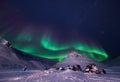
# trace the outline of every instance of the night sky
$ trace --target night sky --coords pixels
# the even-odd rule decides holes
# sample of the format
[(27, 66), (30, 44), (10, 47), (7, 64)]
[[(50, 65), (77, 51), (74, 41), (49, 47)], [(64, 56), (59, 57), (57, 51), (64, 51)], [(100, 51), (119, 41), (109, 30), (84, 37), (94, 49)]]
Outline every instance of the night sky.
[[(110, 59), (118, 57), (119, 55), (120, 29), (120, 1), (118, 0), (1, 0), (0, 3), (0, 32), (1, 36), (5, 36), (5, 38), (12, 42), (16, 42), (14, 41), (13, 41), (18, 34), (24, 34), (20, 36), (22, 36), (27, 33), (28, 36), (33, 34), (35, 36), (34, 39), (35, 41), (37, 37), (41, 37), (44, 33), (48, 33), (52, 34), (53, 37), (54, 35), (54, 39), (60, 40), (64, 42), (68, 42), (74, 39), (75, 40), (80, 40), (84, 39), (85, 40), (89, 40), (86, 42), (91, 42), (91, 40), (97, 44), (99, 44), (108, 54)], [(35, 43), (30, 43), (33, 44)]]

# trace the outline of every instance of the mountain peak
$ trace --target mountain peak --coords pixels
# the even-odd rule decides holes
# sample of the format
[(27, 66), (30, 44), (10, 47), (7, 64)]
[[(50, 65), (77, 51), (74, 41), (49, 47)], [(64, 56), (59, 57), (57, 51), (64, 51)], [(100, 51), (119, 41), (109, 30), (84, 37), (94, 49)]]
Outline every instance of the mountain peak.
[(71, 52), (68, 57), (68, 58), (73, 57), (84, 57), (82, 55), (77, 52), (73, 51), (75, 52)]

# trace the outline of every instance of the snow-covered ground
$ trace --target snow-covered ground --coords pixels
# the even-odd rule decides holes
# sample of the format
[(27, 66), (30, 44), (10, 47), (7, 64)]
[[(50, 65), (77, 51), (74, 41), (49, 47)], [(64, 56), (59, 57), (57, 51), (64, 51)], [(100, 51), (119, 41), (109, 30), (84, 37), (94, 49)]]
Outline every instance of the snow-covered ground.
[(89, 73), (91, 74), (81, 72), (79, 71), (74, 71), (67, 69), (69, 70), (61, 71), (56, 70), (53, 68), (51, 69), (42, 71), (38, 70), (33, 70), (21, 71), (23, 70), (19, 71), (4, 71), (0, 72), (0, 82), (120, 82), (120, 73), (116, 72), (112, 72), (108, 70), (106, 70), (107, 72), (107, 74), (99, 74)]

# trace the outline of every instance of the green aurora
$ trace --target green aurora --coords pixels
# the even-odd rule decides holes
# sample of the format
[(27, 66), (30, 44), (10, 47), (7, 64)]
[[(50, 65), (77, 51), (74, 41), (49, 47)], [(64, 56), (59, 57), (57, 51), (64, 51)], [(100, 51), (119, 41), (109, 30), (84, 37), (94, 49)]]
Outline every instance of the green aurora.
[(45, 58), (52, 59), (56, 59), (60, 61), (64, 59), (68, 56), (68, 52), (64, 52), (67, 50), (72, 49), (79, 51), (85, 52), (87, 53), (87, 57), (88, 57), (97, 61), (103, 61), (107, 59), (108, 58), (108, 54), (102, 49), (92, 45), (91, 46), (85, 43), (77, 41), (78, 42), (72, 41), (74, 42), (70, 42), (63, 44), (59, 44), (58, 41), (56, 41), (52, 40), (50, 36), (44, 35), (40, 38), (38, 39), (40, 40), (36, 39), (39, 41), (34, 41), (33, 38), (34, 36), (29, 33), (25, 34), (27, 33), (22, 33), (18, 35), (17, 36), (12, 43), (12, 40), (11, 42), (13, 47), (19, 50), (32, 55)]
[(74, 48), (74, 49), (82, 51), (89, 53), (87, 56), (97, 61), (102, 61), (108, 58), (108, 56), (106, 52), (102, 49), (98, 48), (94, 46), (92, 46), (92, 47), (84, 43), (76, 42), (72, 42), (68, 44), (60, 45), (55, 42), (53, 42), (49, 36), (45, 36), (40, 40), (40, 44), (43, 45), (41, 46), (52, 51), (56, 51), (63, 50), (70, 48)]

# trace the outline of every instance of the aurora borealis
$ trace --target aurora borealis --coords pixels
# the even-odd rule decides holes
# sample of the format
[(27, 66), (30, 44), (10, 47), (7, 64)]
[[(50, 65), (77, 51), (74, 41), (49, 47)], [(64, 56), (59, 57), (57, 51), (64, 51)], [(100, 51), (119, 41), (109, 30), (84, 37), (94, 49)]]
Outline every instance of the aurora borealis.
[[(89, 57), (98, 61), (102, 61), (108, 58), (108, 57), (107, 53), (103, 50), (98, 48), (97, 47), (92, 45), (93, 46), (89, 46), (89, 44), (82, 43), (78, 42), (72, 42), (68, 44), (60, 45), (56, 43), (53, 43), (51, 39), (49, 38), (51, 37), (48, 37), (44, 36), (41, 40), (41, 44), (44, 48), (54, 51), (64, 50), (69, 48), (73, 48), (77, 50), (83, 51), (89, 53), (88, 56)], [(92, 54), (97, 54), (98, 56), (98, 58), (97, 58)]]
[(56, 59), (60, 61), (63, 59), (65, 59), (67, 57), (69, 49), (72, 49), (73, 51), (75, 50), (79, 51), (86, 52), (88, 57), (93, 59), (97, 61), (102, 61), (108, 58), (108, 55), (103, 49), (96, 46), (91, 45), (84, 42), (85, 43), (78, 41), (69, 41), (66, 43), (60, 43), (59, 41), (55, 41), (51, 39), (53, 38), (51, 37), (49, 33), (49, 35), (45, 34), (41, 37), (38, 37), (33, 39), (33, 37), (35, 37), (34, 34), (30, 34), (28, 31), (28, 33), (26, 32), (22, 32), (19, 34), (18, 35), (12, 43), (13, 47), (17, 49), (26, 53), (40, 57), (42, 57), (52, 59)]

